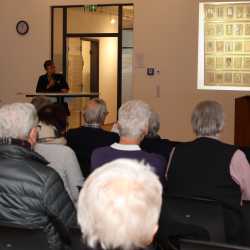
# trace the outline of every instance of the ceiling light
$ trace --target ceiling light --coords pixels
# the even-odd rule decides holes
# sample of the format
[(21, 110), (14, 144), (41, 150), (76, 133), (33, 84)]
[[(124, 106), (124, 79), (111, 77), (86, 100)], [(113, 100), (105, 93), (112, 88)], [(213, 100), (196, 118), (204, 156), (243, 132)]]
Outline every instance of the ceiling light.
[(116, 19), (114, 18), (112, 18), (110, 22), (111, 24), (115, 24), (116, 23)]

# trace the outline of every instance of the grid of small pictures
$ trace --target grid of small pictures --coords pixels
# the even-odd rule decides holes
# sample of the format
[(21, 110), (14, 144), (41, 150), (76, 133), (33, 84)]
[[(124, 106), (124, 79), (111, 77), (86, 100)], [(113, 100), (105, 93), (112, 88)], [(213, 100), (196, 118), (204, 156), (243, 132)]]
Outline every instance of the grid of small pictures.
[(250, 2), (247, 4), (204, 4), (205, 18), (205, 85), (212, 86), (233, 86), (250, 87)]

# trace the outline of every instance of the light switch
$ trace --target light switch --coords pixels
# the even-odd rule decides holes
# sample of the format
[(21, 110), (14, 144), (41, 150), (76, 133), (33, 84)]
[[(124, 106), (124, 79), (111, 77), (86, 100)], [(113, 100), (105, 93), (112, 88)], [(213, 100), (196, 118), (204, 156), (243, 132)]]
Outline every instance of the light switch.
[(154, 76), (155, 74), (155, 68), (147, 68), (147, 75), (150, 76)]

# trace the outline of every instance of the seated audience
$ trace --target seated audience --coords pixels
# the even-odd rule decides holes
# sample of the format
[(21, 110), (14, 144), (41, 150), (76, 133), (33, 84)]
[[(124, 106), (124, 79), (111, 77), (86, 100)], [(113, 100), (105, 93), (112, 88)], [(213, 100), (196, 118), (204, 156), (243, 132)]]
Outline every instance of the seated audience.
[(78, 206), (78, 221), (84, 238), (92, 249), (114, 249), (129, 250), (144, 249), (150, 245), (158, 228), (158, 222), (162, 199), (162, 187), (156, 175), (151, 171), (150, 167), (132, 160), (120, 159), (107, 164), (90, 175), (86, 181), (80, 194)]
[(0, 224), (13, 226), (17, 225), (29, 228), (37, 228), (44, 227), (47, 237), (50, 249), (57, 250), (66, 249), (63, 239), (66, 241), (65, 234), (69, 226), (74, 225), (76, 222), (74, 205), (70, 199), (58, 174), (53, 169), (46, 167), (48, 163), (44, 158), (32, 150), (33, 147), (36, 142), (38, 119), (35, 108), (32, 104), (17, 103), (9, 105), (6, 105), (0, 108), (0, 167), (0, 190), (1, 194), (0, 201)]
[(48, 105), (52, 104), (51, 100), (45, 96), (38, 96), (34, 97), (31, 101), (31, 102), (35, 107), (38, 113), (42, 108), (43, 108)]
[(67, 120), (67, 114), (64, 108), (61, 106), (57, 104), (51, 104), (45, 106), (38, 111), (39, 123), (38, 140), (39, 142), (55, 144), (61, 144), (65, 145), (67, 142), (64, 136), (67, 128), (68, 123)]
[(95, 150), (92, 155), (91, 162), (92, 171), (106, 163), (116, 159), (122, 158), (135, 159), (149, 164), (153, 167), (155, 172), (161, 179), (164, 178), (166, 167), (166, 162), (164, 158), (159, 155), (149, 153), (142, 151), (139, 145), (143, 138), (148, 133), (148, 129), (149, 119), (151, 112), (149, 105), (141, 101), (135, 100), (123, 104), (119, 110), (118, 121), (118, 126), (120, 137), (120, 143), (115, 143), (110, 146), (103, 147)]
[(173, 148), (177, 143), (166, 139), (162, 139), (158, 133), (160, 128), (160, 121), (159, 114), (153, 111), (152, 111), (151, 115), (149, 119), (149, 125), (148, 134), (145, 136), (140, 145), (142, 149), (143, 150), (150, 153), (155, 153), (163, 156), (168, 162), (169, 156)]
[(90, 173), (90, 161), (92, 152), (97, 148), (110, 145), (119, 140), (119, 136), (115, 133), (105, 131), (101, 127), (104, 123), (106, 117), (108, 113), (106, 103), (101, 99), (95, 98), (87, 102), (86, 106), (83, 113), (84, 122), (84, 126), (74, 129), (69, 130), (66, 136), (68, 144), (75, 152), (81, 167), (84, 176), (87, 177)]
[(166, 186), (167, 196), (172, 195), (176, 196), (195, 197), (200, 197), (212, 199), (218, 201), (223, 205), (225, 216), (225, 229), (228, 243), (234, 243), (241, 244), (241, 240), (242, 236), (241, 231), (242, 223), (239, 215), (240, 211), (241, 201), (250, 199), (250, 167), (248, 162), (244, 153), (235, 146), (226, 144), (219, 140), (219, 135), (224, 126), (224, 115), (222, 107), (219, 103), (212, 101), (205, 101), (198, 104), (195, 108), (192, 115), (192, 126), (197, 138), (193, 141), (177, 145), (173, 152), (169, 166), (167, 176), (167, 182)]

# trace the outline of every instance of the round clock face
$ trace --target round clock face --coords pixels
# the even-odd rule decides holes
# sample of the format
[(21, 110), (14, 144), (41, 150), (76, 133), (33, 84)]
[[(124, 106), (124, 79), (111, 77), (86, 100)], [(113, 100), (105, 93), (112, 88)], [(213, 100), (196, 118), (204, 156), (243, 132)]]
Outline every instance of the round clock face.
[(16, 26), (16, 28), (17, 32), (21, 35), (23, 35), (27, 34), (29, 30), (29, 26), (27, 22), (22, 20), (18, 22)]

